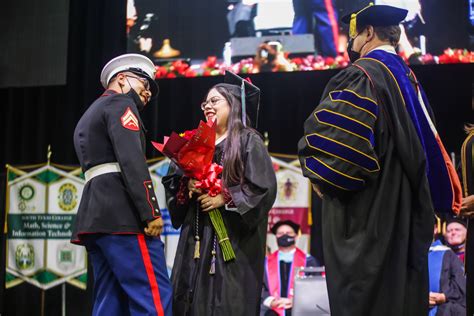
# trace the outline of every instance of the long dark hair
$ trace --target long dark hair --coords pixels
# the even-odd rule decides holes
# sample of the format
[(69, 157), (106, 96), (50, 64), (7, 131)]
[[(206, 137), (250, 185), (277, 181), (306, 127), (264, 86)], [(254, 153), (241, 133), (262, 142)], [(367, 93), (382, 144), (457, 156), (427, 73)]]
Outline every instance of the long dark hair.
[(244, 178), (244, 166), (241, 151), (241, 133), (246, 130), (257, 133), (254, 129), (250, 127), (250, 118), (246, 117), (246, 125), (245, 127), (242, 121), (241, 96), (241, 90), (239, 86), (223, 83), (221, 83), (214, 86), (211, 90), (216, 89), (227, 101), (230, 107), (230, 111), (227, 124), (227, 132), (228, 134), (224, 148), (223, 173), (223, 178), (224, 182), (227, 186), (236, 185), (242, 183)]

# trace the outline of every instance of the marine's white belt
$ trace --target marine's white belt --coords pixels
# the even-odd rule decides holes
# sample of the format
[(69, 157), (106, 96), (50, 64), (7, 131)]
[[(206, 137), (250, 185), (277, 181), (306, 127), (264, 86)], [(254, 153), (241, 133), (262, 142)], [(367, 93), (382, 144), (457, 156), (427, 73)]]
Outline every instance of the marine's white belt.
[(98, 165), (91, 168), (87, 170), (84, 174), (86, 183), (95, 177), (108, 173), (121, 172), (120, 165), (116, 162), (114, 163), (107, 163)]

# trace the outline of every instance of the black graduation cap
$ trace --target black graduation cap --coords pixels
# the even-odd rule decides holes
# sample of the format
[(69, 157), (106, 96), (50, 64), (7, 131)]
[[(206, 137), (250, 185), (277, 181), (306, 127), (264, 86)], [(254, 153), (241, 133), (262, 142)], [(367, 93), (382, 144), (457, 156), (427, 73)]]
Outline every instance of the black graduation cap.
[(290, 220), (282, 220), (284, 221), (280, 221), (273, 225), (273, 226), (271, 229), (272, 233), (276, 235), (276, 233), (279, 227), (283, 225), (287, 225), (291, 227), (292, 227), (296, 234), (299, 234), (300, 229), (300, 225), (299, 225), (294, 222)]
[(453, 223), (458, 223), (462, 225), (466, 228), (467, 228), (467, 225), (466, 221), (461, 218), (457, 217), (451, 217), (446, 220), (446, 226), (447, 226), (452, 223), (455, 222)]
[(242, 121), (244, 125), (246, 125), (246, 121), (245, 117), (248, 115), (251, 121), (255, 121), (255, 129), (258, 125), (258, 117), (260, 102), (260, 89), (249, 81), (241, 77), (230, 71), (225, 71), (224, 83), (235, 85), (240, 87), (241, 91), (242, 117)]
[(341, 18), (342, 22), (350, 25), (349, 30), (349, 36), (352, 38), (357, 35), (357, 28), (369, 25), (376, 26), (386, 26), (397, 25), (405, 19), (408, 13), (408, 10), (386, 5), (375, 5), (371, 2), (369, 5), (359, 10), (357, 10), (346, 15)]

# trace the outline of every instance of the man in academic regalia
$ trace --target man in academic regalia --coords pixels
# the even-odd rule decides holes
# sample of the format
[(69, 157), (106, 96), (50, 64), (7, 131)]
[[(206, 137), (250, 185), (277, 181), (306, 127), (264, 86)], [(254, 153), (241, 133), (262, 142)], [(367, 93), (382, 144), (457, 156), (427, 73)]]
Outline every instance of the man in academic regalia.
[(428, 270), (427, 253), (432, 240), (433, 210), (448, 212), (460, 209), (461, 198), (459, 180), (436, 131), (431, 109), (420, 85), (411, 71), (395, 51), (400, 35), (399, 23), (405, 18), (408, 11), (389, 6), (372, 4), (342, 18), (342, 22), (350, 24), (348, 53), (353, 64), (333, 78), (328, 84), (316, 109), (304, 123), (304, 136), (299, 143), (299, 155), (303, 172), (311, 181), (316, 192), (322, 196), (322, 231), (327, 283), (332, 315), (426, 315), (428, 311)]
[[(466, 280), (464, 273), (463, 265), (454, 252), (448, 247), (442, 244), (439, 239), (434, 239), (429, 251), (428, 257), (429, 273), (429, 304), (430, 308), (429, 312), (429, 316), (437, 316), (466, 315)], [(440, 225), (435, 224), (434, 229), (434, 236), (436, 237), (438, 233), (438, 228)]]
[(294, 280), (296, 271), (298, 267), (315, 267), (319, 264), (316, 259), (302, 250), (296, 247), (296, 240), (300, 232), (300, 226), (289, 219), (275, 223), (271, 229), (277, 240), (278, 250), (273, 253), (268, 255), (265, 259), (265, 265), (264, 284), (262, 292), (262, 306), (260, 315), (265, 316), (291, 316), (294, 292)]
[(461, 218), (457, 217), (449, 217), (446, 221), (446, 232), (444, 238), (447, 244), (453, 251), (458, 257), (460, 261), (464, 264), (465, 260), (466, 241), (467, 231), (467, 225), (466, 221)]

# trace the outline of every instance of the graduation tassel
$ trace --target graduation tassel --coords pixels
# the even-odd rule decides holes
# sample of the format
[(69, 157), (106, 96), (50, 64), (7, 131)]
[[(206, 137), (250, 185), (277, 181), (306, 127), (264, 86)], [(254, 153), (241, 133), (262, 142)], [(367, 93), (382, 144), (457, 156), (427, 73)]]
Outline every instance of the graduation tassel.
[(194, 255), (194, 259), (199, 259), (200, 257), (200, 246), (199, 227), (199, 208), (198, 203), (196, 203), (198, 207), (196, 208), (195, 225), (195, 242)]
[(213, 249), (212, 254), (211, 264), (209, 272), (210, 275), (214, 275), (215, 273), (215, 265), (216, 261), (215, 252)]
[(246, 107), (246, 99), (245, 84), (245, 80), (242, 80), (241, 87), (241, 96), (242, 114), (242, 122), (245, 127), (246, 125), (247, 120)]
[(212, 256), (211, 260), (211, 264), (209, 272), (210, 275), (214, 275), (216, 270), (216, 252), (217, 244), (216, 239), (217, 241), (216, 235), (214, 235), (213, 248), (211, 252)]
[(195, 242), (194, 255), (194, 259), (199, 259), (200, 257), (200, 241), (199, 236), (195, 236)]

